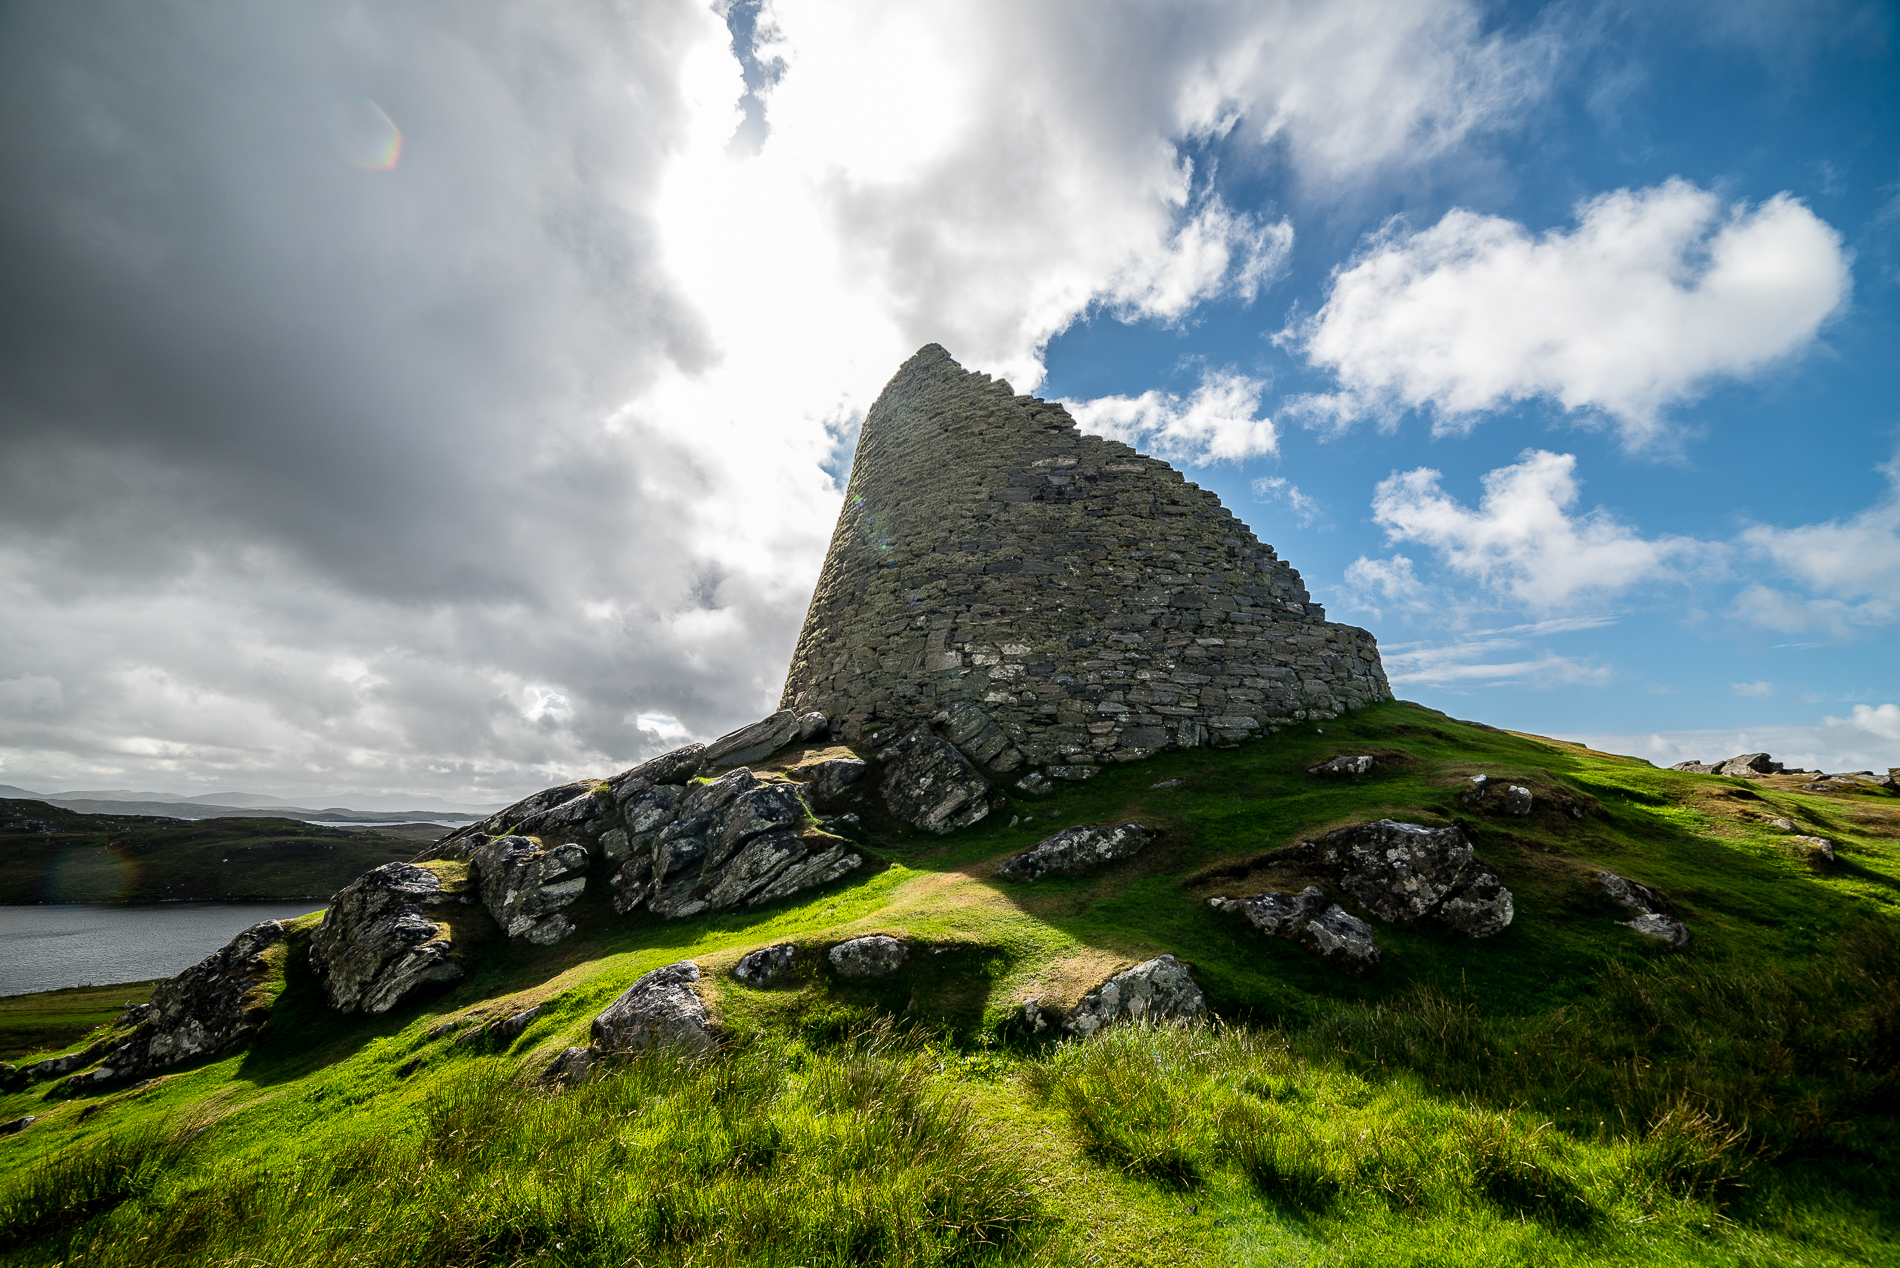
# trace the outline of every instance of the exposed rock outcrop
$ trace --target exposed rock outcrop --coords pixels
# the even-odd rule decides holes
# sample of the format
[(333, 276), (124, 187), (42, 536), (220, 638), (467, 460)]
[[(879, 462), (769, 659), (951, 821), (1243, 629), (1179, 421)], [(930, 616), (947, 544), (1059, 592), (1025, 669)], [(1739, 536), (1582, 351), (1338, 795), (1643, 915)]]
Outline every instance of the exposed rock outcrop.
[(761, 905), (840, 878), (864, 864), (865, 858), (849, 841), (818, 829), (796, 783), (762, 780), (743, 766), (675, 796), (656, 787), (629, 800), (627, 814), (630, 829), (628, 856), (613, 876), (614, 908), (623, 914), (645, 907), (663, 918), (678, 918), (712, 910)]
[(852, 979), (866, 979), (888, 976), (900, 970), (910, 958), (909, 943), (887, 935), (868, 935), (839, 943), (832, 947), (827, 954), (832, 967), (840, 976)]
[(1297, 895), (1284, 892), (1268, 892), (1248, 898), (1211, 898), (1208, 903), (1216, 909), (1242, 915), (1257, 929), (1266, 934), (1300, 943), (1328, 964), (1347, 973), (1362, 974), (1377, 966), (1379, 954), (1371, 926), (1330, 901), (1320, 888), (1309, 886)]
[(311, 941), (310, 965), (332, 1007), (341, 1011), (386, 1012), (424, 986), (458, 980), (464, 972), (447, 925), (425, 915), (424, 908), (460, 901), (462, 894), (444, 885), (435, 872), (415, 864), (389, 863), (370, 870), (335, 895)]
[(706, 1052), (716, 1045), (709, 1014), (692, 986), (701, 979), (701, 970), (692, 961), (682, 961), (651, 971), (641, 977), (592, 1021), (591, 1034), (594, 1048), (602, 1052), (632, 1052), (655, 1046), (674, 1046), (690, 1052)]
[(1469, 841), (1456, 826), (1435, 829), (1386, 819), (1334, 831), (1315, 843), (1302, 843), (1298, 855), (1328, 871), (1355, 902), (1381, 919), (1400, 923), (1430, 919), (1466, 936), (1485, 937), (1507, 928), (1514, 916), (1513, 897), (1492, 869), (1476, 859)]
[(1065, 829), (1046, 838), (1029, 851), (1007, 858), (997, 866), (996, 875), (1004, 879), (1033, 881), (1044, 875), (1074, 874), (1094, 869), (1130, 857), (1144, 849), (1153, 838), (1139, 823), (1127, 822), (1115, 825), (1080, 825)]
[(155, 988), (148, 1003), (140, 1009), (138, 1024), (130, 1038), (104, 1052), (101, 1065), (68, 1081), (72, 1090), (84, 1090), (104, 1084), (141, 1077), (194, 1058), (222, 1053), (239, 1046), (264, 1025), (269, 1015), (269, 1003), (262, 990), (272, 971), (263, 953), (283, 940), (286, 931), (280, 921), (266, 920), (247, 928), (220, 950)]
[(1595, 878), (1613, 901), (1637, 914), (1636, 918), (1622, 923), (1638, 933), (1679, 948), (1687, 944), (1690, 939), (1688, 928), (1671, 914), (1671, 906), (1664, 896), (1650, 887), (1608, 871), (1599, 871)]
[(1061, 1025), (1069, 1033), (1085, 1037), (1116, 1021), (1144, 1021), (1161, 1024), (1183, 1024), (1203, 1020), (1207, 1013), (1205, 997), (1186, 966), (1167, 953), (1117, 973), (1083, 996)]
[(981, 821), (1002, 801), (962, 752), (927, 728), (917, 728), (878, 755), (886, 763), (881, 780), (881, 794), (889, 811), (898, 818), (924, 830), (940, 834)]
[(804, 797), (813, 810), (825, 811), (834, 809), (860, 786), (869, 764), (856, 757), (830, 757), (803, 764), (790, 770), (787, 774), (801, 783)]
[[(799, 735), (799, 718), (791, 709), (782, 709), (769, 717), (724, 735), (706, 745), (702, 755), (705, 767), (736, 766), (758, 761), (777, 752), (794, 741)], [(822, 715), (815, 714), (811, 716), (822, 720)]]
[(587, 848), (573, 841), (546, 850), (528, 837), (516, 835), (491, 839), (473, 848), (469, 865), (478, 877), (482, 901), (498, 925), (510, 938), (522, 938), (539, 945), (550, 945), (571, 933), (575, 926), (563, 910), (575, 903), (584, 891), (590, 858)]
[(1337, 756), (1324, 763), (1308, 768), (1308, 774), (1324, 776), (1362, 776), (1368, 774), (1374, 766), (1375, 760), (1371, 755)]

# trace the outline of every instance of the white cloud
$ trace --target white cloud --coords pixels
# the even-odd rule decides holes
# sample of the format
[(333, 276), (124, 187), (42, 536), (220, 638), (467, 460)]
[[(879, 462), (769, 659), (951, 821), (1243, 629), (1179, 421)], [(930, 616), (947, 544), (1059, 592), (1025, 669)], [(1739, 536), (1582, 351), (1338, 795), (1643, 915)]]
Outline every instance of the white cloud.
[[(573, 774), (611, 770), (686, 735), (714, 735), (771, 707), (837, 511), (836, 450), (897, 364), (927, 340), (1032, 390), (1050, 337), (1090, 311), (1186, 323), (1208, 299), (1251, 300), (1279, 273), (1293, 232), (1279, 213), (1224, 198), (1210, 151), (1287, 166), (1317, 198), (1450, 153), (1536, 96), (1544, 47), (1492, 34), (1475, 0), (1217, 0), (1180, 12), (1134, 3), (779, 0), (765, 12), (766, 58), (784, 57), (755, 156), (732, 157), (745, 83), (715, 9), (696, 0), (416, 7), (214, 1), (186, 7), (23, 0), (0, 43), (0, 139), (11, 162), (0, 195), (0, 324), (28, 334), (0, 349), (0, 680), (62, 684), (57, 711), (0, 709), (0, 759), (32, 781), (433, 793), (489, 802)], [(1100, 406), (1097, 416), (1171, 455), (1211, 462), (1274, 450), (1255, 379), (1213, 374), (1185, 402), (1154, 393)], [(330, 130), (339, 102), (358, 97), (404, 134), (400, 153), (337, 155)]]
[(1388, 559), (1376, 559), (1360, 556), (1347, 568), (1342, 589), (1343, 601), (1349, 606), (1370, 612), (1375, 619), (1383, 619), (1387, 607), (1416, 611), (1426, 608), (1431, 595), (1429, 588), (1417, 577), (1412, 560), (1404, 555), (1396, 555)]
[(1294, 513), (1303, 527), (1312, 524), (1322, 514), (1322, 508), (1318, 501), (1302, 492), (1299, 487), (1282, 476), (1258, 478), (1251, 482), (1250, 488), (1255, 498), (1262, 502), (1276, 502), (1284, 504)]
[(1533, 641), (1554, 635), (1598, 628), (1615, 623), (1610, 617), (1590, 616), (1553, 619), (1494, 629), (1474, 630), (1450, 643), (1389, 644), (1382, 649), (1382, 659), (1392, 682), (1453, 688), (1461, 684), (1520, 685), (1543, 688), (1565, 685), (1598, 685), (1610, 681), (1615, 674), (1609, 667), (1529, 646)]
[(1334, 373), (1340, 390), (1301, 402), (1303, 411), (1344, 423), (1366, 416), (1389, 418), (1405, 407), (1434, 411), (1436, 430), (1466, 430), (1477, 415), (1531, 399), (1551, 400), (1566, 409), (1609, 418), (1633, 448), (1661, 442), (1669, 406), (1696, 396), (1717, 379), (1744, 377), (1806, 348), (1850, 293), (1849, 258), (1838, 233), (1789, 194), (1725, 207), (1718, 196), (1677, 178), (1651, 189), (1613, 191), (1580, 204), (1576, 229), (1533, 235), (1521, 224), (1457, 208), (1423, 231), (1408, 232), (1396, 221), (1335, 277), (1325, 306), (1289, 337), (1312, 363)]
[(1447, 566), (1534, 607), (1559, 608), (1589, 597), (1615, 594), (1643, 582), (1673, 576), (1672, 560), (1696, 544), (1684, 537), (1645, 539), (1600, 509), (1579, 516), (1568, 513), (1579, 497), (1574, 456), (1526, 449), (1516, 464), (1489, 472), (1483, 477), (1484, 493), (1477, 510), (1469, 509), (1442, 491), (1440, 472), (1425, 467), (1391, 476), (1376, 486), (1373, 511), (1391, 541), (1415, 541), (1435, 548)]
[(1731, 694), (1738, 697), (1772, 697), (1775, 693), (1775, 687), (1772, 682), (1758, 680), (1753, 682), (1735, 683), (1731, 685)]
[(1222, 461), (1237, 461), (1278, 451), (1277, 431), (1271, 419), (1258, 416), (1267, 383), (1229, 370), (1208, 370), (1188, 399), (1153, 389), (1137, 397), (1118, 396), (1063, 402), (1083, 430), (1137, 447), (1171, 461), (1196, 465)]
[(1736, 615), (1756, 625), (1787, 631), (1819, 629), (1840, 634), (1850, 626), (1888, 624), (1900, 618), (1900, 463), (1885, 468), (1894, 485), (1881, 501), (1851, 517), (1786, 529), (1758, 524), (1741, 533), (1742, 543), (1823, 598), (1806, 599), (1788, 595), (1757, 583), (1737, 597)]
[(1900, 763), (1900, 705), (1885, 703), (1878, 706), (1856, 705), (1851, 718), (1825, 717), (1820, 726), (1768, 725), (1729, 729), (1674, 730), (1643, 733), (1563, 733), (1560, 737), (1603, 751), (1640, 757), (1664, 768), (1685, 761), (1712, 762), (1751, 752), (1766, 752), (1789, 767), (1833, 772), (1863, 770), (1881, 772)]

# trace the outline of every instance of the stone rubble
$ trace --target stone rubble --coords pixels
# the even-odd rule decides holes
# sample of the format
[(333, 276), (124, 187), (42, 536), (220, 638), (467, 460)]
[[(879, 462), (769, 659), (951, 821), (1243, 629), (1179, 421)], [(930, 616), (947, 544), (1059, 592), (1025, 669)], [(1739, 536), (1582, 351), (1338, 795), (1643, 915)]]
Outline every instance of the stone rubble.
[(1337, 756), (1324, 763), (1308, 768), (1308, 774), (1323, 776), (1362, 776), (1371, 772), (1376, 760), (1370, 755)]
[(1146, 848), (1154, 837), (1137, 822), (1127, 822), (1115, 825), (1080, 825), (1068, 828), (1047, 837), (1030, 850), (1004, 859), (995, 870), (998, 877), (1011, 880), (1034, 881), (1045, 874), (1068, 875), (1095, 869), (1132, 856)]
[(435, 871), (410, 863), (390, 863), (371, 869), (334, 896), (311, 940), (309, 963), (331, 1007), (344, 1012), (385, 1013), (422, 988), (458, 980), (464, 972), (448, 925), (426, 915), (424, 908), (461, 902), (466, 896), (463, 886), (445, 886)]
[(1309, 886), (1297, 895), (1281, 892), (1270, 892), (1239, 899), (1215, 897), (1208, 904), (1218, 910), (1240, 914), (1264, 934), (1298, 942), (1328, 964), (1347, 973), (1362, 974), (1377, 966), (1379, 954), (1371, 926), (1332, 903), (1318, 887)]

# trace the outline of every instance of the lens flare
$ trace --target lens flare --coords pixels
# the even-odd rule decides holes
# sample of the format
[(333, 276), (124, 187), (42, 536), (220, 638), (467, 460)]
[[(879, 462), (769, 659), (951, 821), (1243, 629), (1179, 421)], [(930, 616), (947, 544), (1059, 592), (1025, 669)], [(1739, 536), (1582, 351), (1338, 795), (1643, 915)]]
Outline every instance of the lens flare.
[(367, 97), (353, 96), (338, 103), (332, 115), (332, 139), (339, 153), (354, 166), (364, 171), (387, 171), (395, 168), (400, 160), (404, 136), (392, 119), (373, 101)]
[(895, 547), (892, 539), (879, 523), (862, 496), (854, 496), (851, 504), (859, 513), (856, 527), (868, 546), (877, 554), (885, 557), (880, 562), (881, 566), (894, 566), (897, 561), (889, 556)]

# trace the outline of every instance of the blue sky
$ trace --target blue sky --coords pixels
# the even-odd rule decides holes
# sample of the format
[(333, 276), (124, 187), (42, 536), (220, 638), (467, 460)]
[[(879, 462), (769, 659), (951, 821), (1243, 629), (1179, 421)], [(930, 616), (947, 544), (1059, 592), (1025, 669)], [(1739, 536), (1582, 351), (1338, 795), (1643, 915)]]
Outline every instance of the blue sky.
[(1498, 5), (1476, 0), (764, 0), (530, 0), (507, 6), (14, 1), (0, 13), (0, 781), (38, 789), (249, 790), (336, 803), (490, 803), (730, 729), (773, 706), (838, 507), (856, 425), (898, 363), (928, 341), (1190, 471), (1297, 566), (1334, 617), (1375, 631), (1402, 695), (1487, 723), (1591, 740), (1663, 762), (1759, 749), (1832, 770), (1900, 763), (1900, 366), (1900, 87), (1892, 6), (1830, 0)]

